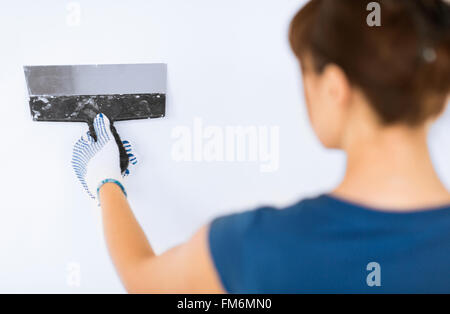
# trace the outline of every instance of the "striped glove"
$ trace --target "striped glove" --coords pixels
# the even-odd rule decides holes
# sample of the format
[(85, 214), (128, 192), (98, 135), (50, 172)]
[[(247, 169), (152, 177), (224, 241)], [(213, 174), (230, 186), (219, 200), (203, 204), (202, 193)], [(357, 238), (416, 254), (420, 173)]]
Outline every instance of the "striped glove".
[(90, 197), (98, 200), (98, 191), (103, 184), (110, 182), (117, 184), (126, 196), (126, 192), (123, 183), (123, 178), (130, 174), (130, 168), (137, 164), (137, 160), (132, 151), (131, 144), (127, 141), (122, 141), (130, 159), (129, 168), (122, 174), (120, 168), (120, 157), (119, 150), (110, 129), (110, 123), (108, 118), (104, 115), (100, 113), (95, 118), (93, 123), (97, 138), (96, 142), (89, 132), (78, 140), (73, 148), (72, 166), (78, 179)]

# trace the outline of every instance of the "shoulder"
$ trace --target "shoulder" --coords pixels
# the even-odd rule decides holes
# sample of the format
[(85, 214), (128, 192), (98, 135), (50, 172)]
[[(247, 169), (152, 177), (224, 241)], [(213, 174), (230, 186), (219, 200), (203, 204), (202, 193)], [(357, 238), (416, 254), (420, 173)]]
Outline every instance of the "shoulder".
[(241, 228), (246, 227), (263, 222), (268, 219), (282, 219), (286, 217), (290, 217), (300, 215), (306, 215), (316, 213), (319, 211), (326, 211), (330, 205), (325, 195), (321, 195), (314, 198), (308, 198), (304, 199), (286, 207), (279, 208), (277, 207), (265, 206), (252, 210), (237, 213), (216, 218), (213, 222), (213, 224), (221, 225), (228, 224), (236, 224), (236, 227)]
[(248, 266), (259, 254), (270, 254), (269, 248), (278, 246), (285, 237), (314, 229), (315, 222), (319, 222), (324, 201), (321, 196), (316, 198), (302, 200), (288, 207), (280, 209), (272, 207), (263, 207), (253, 210), (217, 218), (210, 224), (208, 239), (211, 257), (220, 277), (225, 289), (229, 292), (236, 293), (240, 291), (236, 287), (242, 287), (242, 278), (246, 278), (249, 272)]
[(304, 199), (285, 208), (277, 208), (267, 206), (252, 210), (233, 214), (217, 218), (211, 223), (210, 230), (210, 239), (220, 235), (220, 233), (225, 233), (229, 236), (242, 236), (250, 233), (258, 228), (269, 226), (276, 226), (277, 223), (287, 223), (292, 222), (301, 223), (301, 219), (314, 219), (315, 216), (322, 216), (329, 210), (329, 204), (326, 196), (322, 195), (317, 197)]

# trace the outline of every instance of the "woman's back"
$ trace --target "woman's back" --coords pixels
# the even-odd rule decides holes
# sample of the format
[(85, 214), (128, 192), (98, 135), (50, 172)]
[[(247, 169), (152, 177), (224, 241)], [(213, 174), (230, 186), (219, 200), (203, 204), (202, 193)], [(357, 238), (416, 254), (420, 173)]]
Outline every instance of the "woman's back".
[(212, 257), (224, 287), (228, 292), (235, 293), (450, 293), (450, 206), (426, 209), (400, 213), (376, 210), (350, 203), (329, 195), (324, 195), (317, 198), (305, 200), (283, 210), (264, 208), (215, 220), (210, 227), (209, 240)]

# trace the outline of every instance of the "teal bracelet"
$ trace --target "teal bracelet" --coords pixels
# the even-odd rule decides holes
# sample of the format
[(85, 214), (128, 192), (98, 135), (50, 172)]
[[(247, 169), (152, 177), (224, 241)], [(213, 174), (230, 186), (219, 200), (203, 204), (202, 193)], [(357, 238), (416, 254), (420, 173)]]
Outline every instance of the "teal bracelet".
[(101, 182), (97, 189), (97, 199), (101, 199), (99, 197), (99, 193), (100, 189), (104, 184), (109, 183), (113, 183), (119, 186), (126, 197), (127, 197), (127, 194), (124, 187), (123, 186), (120, 182), (114, 179), (106, 179), (102, 181)]

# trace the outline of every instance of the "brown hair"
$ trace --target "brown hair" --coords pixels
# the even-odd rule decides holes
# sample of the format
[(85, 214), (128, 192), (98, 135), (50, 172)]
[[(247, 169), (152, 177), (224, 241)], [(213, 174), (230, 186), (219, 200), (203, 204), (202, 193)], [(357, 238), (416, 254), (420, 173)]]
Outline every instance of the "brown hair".
[(450, 90), (450, 5), (441, 0), (377, 0), (381, 7), (381, 26), (369, 27), (365, 18), (371, 13), (367, 9), (368, 1), (340, 0), (310, 0), (296, 15), (291, 24), (289, 37), (292, 49), (303, 65), (306, 56), (311, 56), (315, 72), (321, 73), (326, 65), (332, 63), (341, 67), (352, 85), (361, 89), (384, 124), (405, 123), (412, 126), (420, 124), (429, 118), (437, 115), (444, 109)]

